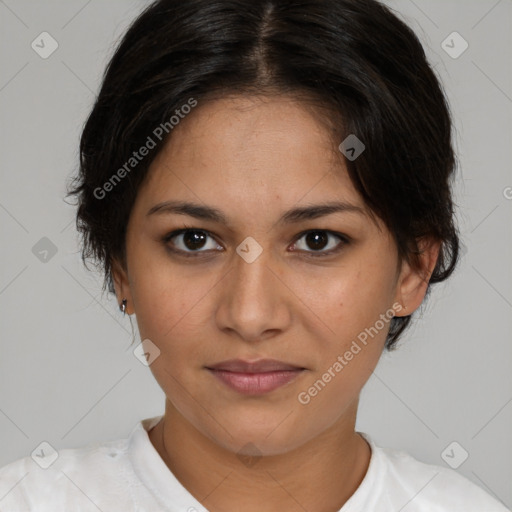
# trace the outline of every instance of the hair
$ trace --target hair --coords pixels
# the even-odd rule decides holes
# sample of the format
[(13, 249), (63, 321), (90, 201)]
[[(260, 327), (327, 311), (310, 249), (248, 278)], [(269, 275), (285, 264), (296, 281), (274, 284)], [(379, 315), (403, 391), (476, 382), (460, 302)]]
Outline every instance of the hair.
[[(450, 277), (458, 261), (459, 243), (450, 188), (457, 161), (452, 146), (452, 124), (448, 103), (439, 81), (428, 62), (423, 48), (415, 33), (386, 6), (375, 0), (183, 0), (161, 0), (151, 3), (128, 28), (104, 72), (101, 88), (83, 130), (80, 142), (80, 167), (67, 194), (76, 196), (78, 205), (76, 223), (81, 236), (83, 261), (92, 260), (104, 273), (103, 289), (113, 292), (112, 261), (126, 265), (125, 243), (126, 227), (137, 192), (155, 156), (173, 133), (170, 119), (185, 110), (184, 105), (235, 95), (283, 95), (316, 102), (317, 112), (339, 132), (339, 144), (350, 134), (355, 134), (367, 148), (356, 160), (345, 159), (350, 179), (372, 213), (383, 221), (395, 239), (400, 261), (404, 260), (421, 271), (420, 240), (429, 239), (440, 243), (439, 255), (427, 288)], [(385, 347), (391, 349), (411, 320), (411, 315), (392, 318)], [(142, 159), (132, 162), (133, 153), (149, 142), (150, 137), (155, 147)], [(126, 169), (130, 160), (133, 170)]]

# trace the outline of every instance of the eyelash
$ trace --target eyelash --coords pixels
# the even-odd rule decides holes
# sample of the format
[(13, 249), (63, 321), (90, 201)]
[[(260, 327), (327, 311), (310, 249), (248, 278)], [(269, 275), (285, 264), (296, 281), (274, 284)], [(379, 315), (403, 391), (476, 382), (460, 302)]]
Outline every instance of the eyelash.
[[(339, 252), (347, 245), (350, 243), (349, 237), (341, 233), (323, 229), (312, 229), (301, 232), (297, 235), (293, 243), (297, 243), (301, 238), (310, 233), (326, 233), (340, 239), (340, 241), (336, 247), (328, 251), (307, 251), (297, 250), (297, 252), (304, 252), (307, 257), (318, 258), (330, 256)], [(165, 235), (162, 240), (167, 249), (172, 252), (187, 258), (202, 257), (209, 252), (207, 251), (185, 251), (168, 246), (171, 239), (175, 237), (188, 232), (195, 231), (205, 234), (215, 240), (215, 237), (209, 231), (202, 229), (190, 227), (185, 227), (185, 228), (173, 231)]]

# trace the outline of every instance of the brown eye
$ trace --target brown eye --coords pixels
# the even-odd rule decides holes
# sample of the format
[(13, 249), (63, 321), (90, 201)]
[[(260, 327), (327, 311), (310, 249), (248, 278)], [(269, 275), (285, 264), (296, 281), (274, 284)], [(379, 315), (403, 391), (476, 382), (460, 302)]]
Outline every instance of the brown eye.
[(222, 247), (218, 245), (207, 231), (188, 229), (181, 230), (171, 233), (164, 238), (164, 242), (175, 252), (190, 253), (202, 253), (211, 250), (222, 250)]
[(207, 236), (205, 233), (198, 231), (189, 231), (183, 234), (183, 242), (184, 246), (188, 249), (193, 250), (199, 249), (203, 247), (206, 241)]
[[(344, 245), (348, 244), (348, 238), (343, 235), (324, 230), (311, 230), (304, 233), (297, 240), (294, 245), (295, 249), (306, 252), (313, 256), (322, 256), (334, 253), (341, 249)], [(336, 238), (339, 241), (336, 243)], [(313, 254), (317, 252), (319, 254)]]
[(307, 234), (305, 239), (306, 243), (311, 249), (315, 250), (319, 250), (324, 249), (328, 242), (328, 235), (324, 232), (319, 231), (315, 232), (311, 232)]

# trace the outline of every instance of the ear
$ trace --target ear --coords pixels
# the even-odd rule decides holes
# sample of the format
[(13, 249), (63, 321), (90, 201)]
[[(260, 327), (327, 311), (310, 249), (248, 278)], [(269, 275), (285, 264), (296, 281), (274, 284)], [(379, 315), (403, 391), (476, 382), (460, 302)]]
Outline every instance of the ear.
[(129, 281), (127, 273), (126, 266), (117, 259), (113, 259), (111, 263), (111, 269), (114, 286), (118, 304), (121, 305), (123, 299), (127, 299), (126, 314), (134, 314), (133, 303)]
[(430, 238), (423, 238), (418, 241), (419, 254), (417, 256), (420, 264), (420, 268), (415, 268), (405, 261), (402, 262), (397, 284), (395, 300), (403, 306), (402, 313), (395, 316), (407, 316), (413, 313), (422, 303), (426, 293), (429, 281), (436, 264), (438, 258), (441, 242)]

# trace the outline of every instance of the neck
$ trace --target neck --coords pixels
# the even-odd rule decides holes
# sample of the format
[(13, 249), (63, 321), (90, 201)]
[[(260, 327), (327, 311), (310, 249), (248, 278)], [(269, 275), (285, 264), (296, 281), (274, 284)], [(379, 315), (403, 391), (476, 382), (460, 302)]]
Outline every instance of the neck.
[(150, 440), (168, 467), (185, 488), (211, 512), (231, 510), (234, 502), (244, 512), (261, 511), (261, 504), (265, 502), (265, 510), (269, 512), (287, 510), (312, 510), (320, 512), (337, 512), (356, 490), (366, 474), (371, 454), (370, 446), (355, 430), (357, 400), (341, 419), (320, 435), (297, 448), (284, 454), (268, 456), (242, 456), (225, 449), (201, 433), (193, 426), (167, 401), (164, 418), (149, 432)]

